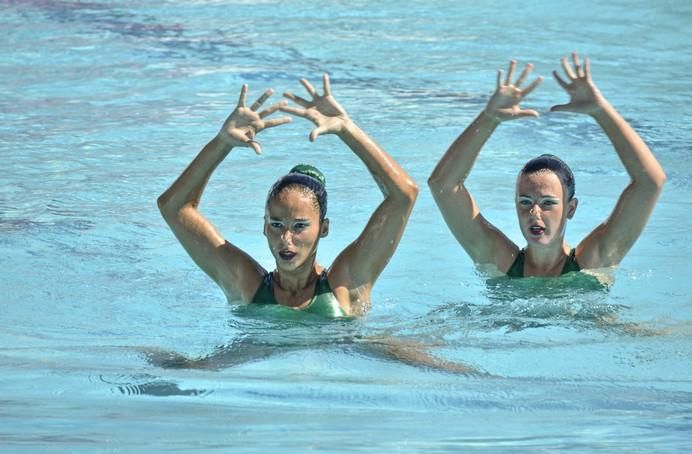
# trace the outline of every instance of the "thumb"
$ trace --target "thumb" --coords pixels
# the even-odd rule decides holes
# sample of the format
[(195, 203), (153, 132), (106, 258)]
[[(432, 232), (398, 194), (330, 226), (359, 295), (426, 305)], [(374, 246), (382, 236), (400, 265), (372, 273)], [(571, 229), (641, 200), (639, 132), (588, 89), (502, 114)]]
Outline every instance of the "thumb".
[(309, 141), (314, 142), (318, 136), (322, 134), (327, 131), (326, 127), (321, 126), (312, 130), (309, 136)]
[(517, 115), (519, 117), (539, 117), (539, 113), (535, 110), (531, 109), (525, 109), (520, 111)]
[(231, 139), (231, 140), (236, 142), (237, 146), (243, 146), (252, 148), (256, 154), (261, 154), (261, 147), (259, 143), (253, 140), (254, 139), (243, 134), (236, 130), (228, 131), (228, 135)]
[(257, 155), (259, 155), (262, 153), (262, 149), (260, 144), (259, 143), (251, 139), (246, 142), (245, 143), (254, 150)]

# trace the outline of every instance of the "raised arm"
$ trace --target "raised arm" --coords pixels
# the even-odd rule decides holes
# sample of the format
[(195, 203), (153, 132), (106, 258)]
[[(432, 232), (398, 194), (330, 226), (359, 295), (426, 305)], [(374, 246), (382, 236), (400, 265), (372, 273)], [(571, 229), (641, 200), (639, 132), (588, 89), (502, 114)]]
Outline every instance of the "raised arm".
[(518, 250), (517, 246), (482, 216), (478, 207), (465, 185), (466, 180), (483, 146), (501, 122), (526, 117), (538, 117), (537, 111), (520, 108), (519, 104), (543, 79), (539, 77), (523, 90), (520, 87), (532, 70), (532, 65), (528, 63), (514, 84), (512, 80), (516, 67), (516, 61), (512, 60), (507, 75), (503, 82), (503, 71), (498, 71), (496, 89), (486, 107), (452, 144), (429, 177), (428, 184), (448, 226), (456, 238), (476, 264), (492, 264), (502, 271), (507, 270), (511, 265)]
[(212, 224), (199, 212), (198, 208), (203, 192), (210, 177), (216, 168), (226, 157), (233, 147), (248, 147), (253, 149), (257, 154), (261, 153), (261, 147), (254, 139), (256, 134), (264, 129), (290, 122), (290, 117), (268, 120), (265, 117), (278, 110), (281, 104), (276, 104), (258, 113), (258, 109), (273, 92), (268, 90), (250, 107), (246, 107), (246, 96), (248, 88), (245, 84), (241, 91), (238, 105), (224, 123), (218, 134), (206, 145), (192, 162), (178, 178), (158, 199), (158, 206), (164, 218), (189, 255), (224, 291), (229, 300), (248, 302), (259, 285), (264, 270), (249, 255), (225, 240)]
[(590, 60), (586, 58), (582, 67), (577, 53), (572, 53), (574, 68), (570, 67), (567, 57), (562, 59), (562, 66), (569, 81), (563, 80), (555, 70), (553, 74), (556, 80), (570, 95), (570, 103), (553, 106), (550, 111), (583, 113), (592, 116), (601, 127), (613, 145), (631, 180), (620, 196), (611, 215), (582, 241), (577, 248), (577, 260), (582, 268), (595, 268), (611, 266), (619, 264), (643, 230), (662, 190), (666, 177), (662, 168), (644, 141), (605, 98), (593, 82), (590, 71)]
[(303, 108), (282, 107), (281, 110), (310, 120), (316, 125), (309, 137), (312, 142), (321, 134), (336, 134), (364, 163), (384, 195), (384, 199), (374, 212), (361, 235), (339, 255), (329, 270), (329, 281), (336, 296), (342, 302), (342, 295), (346, 295), (354, 314), (363, 312), (367, 307), (372, 286), (396, 249), (418, 194), (418, 186), (393, 158), (376, 143), (359, 127), (350, 119), (346, 112), (333, 97), (328, 74), (323, 74), (324, 95), (319, 95), (313, 86), (306, 80), (300, 80), (312, 98), (310, 101), (290, 93), (284, 95)]

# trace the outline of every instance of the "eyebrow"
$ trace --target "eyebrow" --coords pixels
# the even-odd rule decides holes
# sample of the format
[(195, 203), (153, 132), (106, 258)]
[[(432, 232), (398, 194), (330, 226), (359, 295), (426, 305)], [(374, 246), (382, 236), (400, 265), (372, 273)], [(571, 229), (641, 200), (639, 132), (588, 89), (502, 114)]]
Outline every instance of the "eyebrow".
[[(556, 196), (552, 195), (543, 195), (545, 196), (541, 196), (537, 199), (541, 200), (550, 199), (556, 200), (560, 200), (560, 198)], [(530, 195), (519, 194), (517, 197), (521, 199), (522, 198), (533, 200), (533, 197), (529, 196)]]
[[(294, 222), (309, 222), (311, 221), (307, 218), (298, 218), (294, 219)], [(269, 219), (272, 221), (282, 221), (283, 223), (283, 218), (270, 216)]]

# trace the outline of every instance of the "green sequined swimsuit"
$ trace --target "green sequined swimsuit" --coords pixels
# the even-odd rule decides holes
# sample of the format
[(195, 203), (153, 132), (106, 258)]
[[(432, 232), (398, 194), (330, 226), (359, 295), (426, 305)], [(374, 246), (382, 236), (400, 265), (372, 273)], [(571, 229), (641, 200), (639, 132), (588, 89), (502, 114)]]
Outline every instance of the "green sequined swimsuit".
[[(508, 277), (517, 278), (524, 277), (524, 271), (525, 252), (523, 248), (519, 252), (514, 262), (510, 268), (506, 273)], [(576, 250), (572, 249), (565, 263), (561, 272), (561, 275), (574, 271), (580, 271), (581, 269), (575, 257)]]
[[(329, 285), (326, 270), (319, 275), (316, 283), (314, 296), (308, 305), (300, 309), (302, 311), (313, 313), (327, 317), (343, 317), (346, 315), (341, 308)], [(273, 285), (273, 273), (266, 273), (251, 302), (254, 304), (278, 304), (274, 296)]]

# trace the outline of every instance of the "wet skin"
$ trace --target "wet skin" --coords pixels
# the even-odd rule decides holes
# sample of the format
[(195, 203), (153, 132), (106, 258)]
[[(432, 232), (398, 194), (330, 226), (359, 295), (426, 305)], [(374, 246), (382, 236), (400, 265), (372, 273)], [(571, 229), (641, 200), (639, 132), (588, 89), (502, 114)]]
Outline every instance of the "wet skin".
[(265, 215), (264, 233), (267, 238), (270, 249), (274, 257), (279, 271), (288, 272), (296, 272), (313, 266), (319, 239), (327, 234), (327, 219), (321, 226), (319, 212), (316, 208), (312, 197), (298, 190), (284, 189), (276, 197), (268, 203)]
[(323, 269), (316, 261), (316, 255), (319, 239), (327, 235), (329, 223), (327, 219), (320, 221), (320, 213), (313, 196), (298, 189), (287, 187), (266, 205), (264, 232), (276, 264), (276, 271), (274, 275), (274, 296), (279, 304), (301, 309), (310, 303), (314, 294), (316, 281)]
[(516, 201), (516, 208), (521, 231), (530, 247), (544, 247), (563, 243), (567, 220), (572, 218), (576, 209), (577, 202), (574, 198), (567, 202), (563, 186), (557, 175), (548, 169), (528, 174), (522, 174), (517, 178)]

